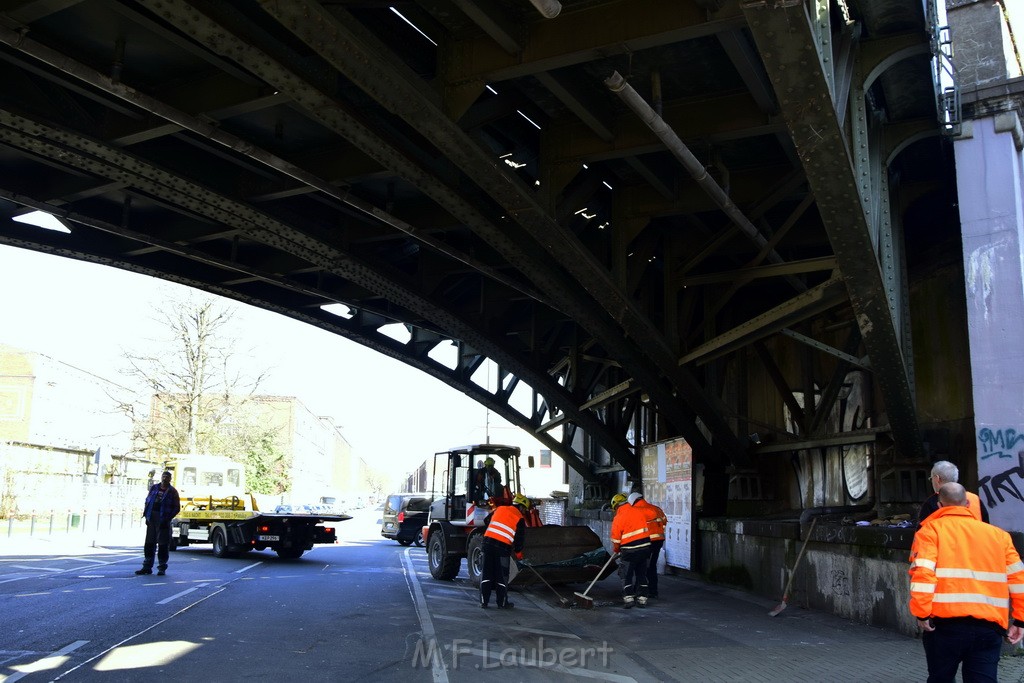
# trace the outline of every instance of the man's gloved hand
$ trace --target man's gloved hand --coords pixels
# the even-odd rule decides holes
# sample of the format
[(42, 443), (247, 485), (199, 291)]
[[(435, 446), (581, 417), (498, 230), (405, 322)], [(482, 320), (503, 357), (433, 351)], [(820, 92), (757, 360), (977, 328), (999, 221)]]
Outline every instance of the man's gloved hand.
[(518, 551), (514, 553), (515, 560), (522, 562), (524, 558), (524, 555), (522, 551)]

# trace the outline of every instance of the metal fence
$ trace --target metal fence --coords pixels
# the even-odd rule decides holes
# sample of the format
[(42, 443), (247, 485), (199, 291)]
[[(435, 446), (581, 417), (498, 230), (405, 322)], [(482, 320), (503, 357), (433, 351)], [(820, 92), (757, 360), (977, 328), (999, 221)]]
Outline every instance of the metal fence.
[[(0, 537), (52, 537), (60, 535), (71, 537), (77, 535), (88, 536), (140, 529), (144, 524), (141, 515), (141, 509), (127, 510), (103, 509), (60, 510), (34, 511), (26, 514), (0, 519)], [(126, 539), (134, 539), (137, 534), (126, 534)]]

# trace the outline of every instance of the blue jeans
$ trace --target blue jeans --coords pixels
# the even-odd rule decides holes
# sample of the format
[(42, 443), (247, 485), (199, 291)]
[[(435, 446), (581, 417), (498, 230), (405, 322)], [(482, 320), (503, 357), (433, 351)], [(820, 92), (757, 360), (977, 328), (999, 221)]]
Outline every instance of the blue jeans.
[(963, 619), (934, 619), (934, 632), (923, 632), (922, 637), (928, 669), (928, 683), (953, 683), (958, 667), (963, 664), (962, 677), (964, 683), (997, 683), (997, 668), (1001, 650), (1002, 636), (997, 624), (980, 620), (967, 618)]

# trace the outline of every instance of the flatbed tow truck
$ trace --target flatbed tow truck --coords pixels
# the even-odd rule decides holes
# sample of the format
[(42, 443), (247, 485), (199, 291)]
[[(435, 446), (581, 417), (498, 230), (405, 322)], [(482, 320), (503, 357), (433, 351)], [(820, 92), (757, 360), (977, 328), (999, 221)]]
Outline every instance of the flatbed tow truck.
[(254, 495), (243, 493), (245, 485), (242, 465), (222, 456), (188, 454), (177, 456), (165, 463), (180, 494), (182, 507), (179, 513), (171, 522), (171, 549), (210, 543), (217, 558), (234, 557), (249, 551), (271, 549), (282, 559), (297, 559), (316, 544), (332, 544), (337, 542), (336, 523), (351, 519), (350, 515), (310, 513), (273, 513), (260, 511)]

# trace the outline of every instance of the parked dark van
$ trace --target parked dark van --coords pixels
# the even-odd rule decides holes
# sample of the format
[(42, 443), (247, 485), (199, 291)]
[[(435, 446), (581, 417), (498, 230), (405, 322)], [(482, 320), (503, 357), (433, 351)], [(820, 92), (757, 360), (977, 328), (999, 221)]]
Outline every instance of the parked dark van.
[(385, 500), (382, 518), (381, 535), (406, 546), (413, 544), (422, 545), (421, 530), (426, 524), (431, 498), (430, 493), (399, 493), (390, 495)]

